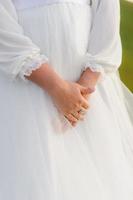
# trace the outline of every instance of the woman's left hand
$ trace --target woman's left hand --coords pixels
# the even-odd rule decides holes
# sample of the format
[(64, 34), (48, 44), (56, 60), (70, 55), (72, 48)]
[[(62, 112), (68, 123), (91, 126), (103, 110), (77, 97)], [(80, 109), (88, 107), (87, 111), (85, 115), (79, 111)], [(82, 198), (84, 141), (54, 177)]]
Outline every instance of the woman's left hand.
[[(88, 100), (89, 100), (89, 99), (91, 95), (95, 90), (95, 87), (99, 78), (100, 74), (99, 72), (93, 72), (88, 68), (87, 67), (86, 71), (83, 72), (80, 77), (78, 81), (76, 82), (79, 84), (85, 87), (89, 87), (91, 92), (86, 93), (88, 94), (83, 94), (83, 97)], [(77, 125), (75, 124), (77, 123), (73, 124), (73, 125)]]

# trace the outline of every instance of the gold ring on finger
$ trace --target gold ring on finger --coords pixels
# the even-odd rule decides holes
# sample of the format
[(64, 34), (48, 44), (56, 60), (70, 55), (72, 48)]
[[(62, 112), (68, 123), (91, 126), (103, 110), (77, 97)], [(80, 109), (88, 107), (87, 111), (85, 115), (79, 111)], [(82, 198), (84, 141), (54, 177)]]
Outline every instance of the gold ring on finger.
[(86, 112), (85, 109), (80, 109), (78, 112), (78, 113), (83, 114), (87, 113)]

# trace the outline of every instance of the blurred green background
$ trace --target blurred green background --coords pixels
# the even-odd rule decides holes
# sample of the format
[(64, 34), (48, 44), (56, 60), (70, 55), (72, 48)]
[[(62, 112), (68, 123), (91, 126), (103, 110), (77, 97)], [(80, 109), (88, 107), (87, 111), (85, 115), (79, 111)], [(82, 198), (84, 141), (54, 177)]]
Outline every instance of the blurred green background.
[(123, 81), (132, 92), (133, 92), (133, 3), (128, 2), (124, 0), (121, 0), (121, 34), (123, 50), (123, 58), (122, 65), (120, 68), (120, 72), (121, 78)]

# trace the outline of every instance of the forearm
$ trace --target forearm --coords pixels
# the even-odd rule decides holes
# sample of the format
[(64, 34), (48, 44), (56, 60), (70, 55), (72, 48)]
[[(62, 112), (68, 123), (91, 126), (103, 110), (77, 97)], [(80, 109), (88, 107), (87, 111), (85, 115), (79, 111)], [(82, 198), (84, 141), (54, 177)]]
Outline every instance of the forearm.
[(48, 66), (50, 65), (46, 63), (44, 64), (34, 71), (32, 73), (30, 76), (25, 76), (27, 79), (33, 82), (39, 86), (43, 89), (47, 91), (47, 92), (51, 94), (51, 93), (55, 91), (57, 87), (58, 88), (62, 86), (61, 82), (62, 83), (64, 83), (63, 79), (59, 76), (59, 73), (58, 75), (51, 66)]

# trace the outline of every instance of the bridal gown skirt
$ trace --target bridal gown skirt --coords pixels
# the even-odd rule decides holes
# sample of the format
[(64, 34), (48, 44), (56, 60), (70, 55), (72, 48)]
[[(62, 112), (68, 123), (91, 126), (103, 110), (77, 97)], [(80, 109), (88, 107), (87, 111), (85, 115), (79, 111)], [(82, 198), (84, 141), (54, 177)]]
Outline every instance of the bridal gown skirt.
[[(133, 96), (129, 90), (123, 85), (116, 73), (109, 74), (97, 85), (96, 90), (91, 96), (90, 101), (91, 106), (86, 115), (84, 121), (80, 121), (76, 127), (72, 127), (65, 117), (58, 112), (52, 100), (48, 94), (36, 85), (30, 81), (26, 82), (16, 79), (13, 83), (5, 74), (1, 72), (0, 77), (0, 200), (133, 200)], [(60, 4), (55, 4), (19, 11), (19, 22), (23, 27), (25, 32), (41, 49), (44, 54), (48, 56), (52, 67), (66, 80), (75, 81), (80, 77), (82, 63), (87, 49), (89, 36), (91, 16), (88, 5), (81, 5), (69, 3), (64, 3)]]

